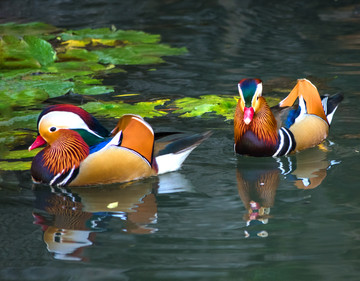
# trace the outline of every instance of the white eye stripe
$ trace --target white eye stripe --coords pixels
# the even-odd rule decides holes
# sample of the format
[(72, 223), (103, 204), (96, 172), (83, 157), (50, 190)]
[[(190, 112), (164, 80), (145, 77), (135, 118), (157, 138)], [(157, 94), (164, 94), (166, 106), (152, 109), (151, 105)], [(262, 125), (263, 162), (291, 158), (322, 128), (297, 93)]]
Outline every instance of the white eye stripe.
[(263, 88), (262, 83), (259, 83), (256, 88), (256, 90), (253, 96), (252, 101), (252, 106), (256, 105), (254, 104), (256, 101), (258, 97), (262, 96), (262, 94)]
[(89, 132), (98, 137), (102, 138), (102, 137), (90, 129), (84, 121), (84, 120), (80, 118), (80, 116), (76, 114), (71, 112), (61, 111), (53, 111), (46, 114), (40, 119), (39, 124), (39, 129), (43, 126), (48, 126), (51, 133), (50, 129), (54, 127), (57, 129), (61, 128), (68, 129), (83, 129)]
[(257, 86), (257, 88), (255, 94), (255, 95), (260, 96), (262, 95), (263, 87), (262, 83), (259, 83)]
[(243, 101), (245, 101), (241, 87), (240, 83), (238, 83), (238, 91), (240, 96)]

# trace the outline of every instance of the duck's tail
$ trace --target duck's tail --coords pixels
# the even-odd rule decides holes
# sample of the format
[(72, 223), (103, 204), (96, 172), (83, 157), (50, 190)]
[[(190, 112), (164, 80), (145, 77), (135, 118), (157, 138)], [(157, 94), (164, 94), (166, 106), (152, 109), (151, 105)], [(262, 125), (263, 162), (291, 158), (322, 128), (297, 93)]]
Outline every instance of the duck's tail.
[(305, 79), (298, 79), (297, 83), (293, 89), (287, 97), (279, 103), (280, 107), (292, 106), (297, 98), (299, 98), (299, 102), (301, 113), (306, 113), (316, 115), (321, 118), (325, 121), (330, 125), (334, 114), (340, 102), (342, 101), (343, 97), (340, 93), (332, 96), (320, 96), (316, 87), (309, 80)]
[(212, 134), (210, 131), (203, 133), (175, 139), (170, 141), (159, 141), (155, 143), (155, 147), (154, 151), (158, 174), (162, 174), (180, 169), (182, 164), (192, 151)]
[(338, 107), (338, 106), (343, 99), (343, 95), (339, 93), (331, 96), (321, 96), (321, 99), (325, 114), (327, 118), (329, 125), (331, 124), (334, 114)]

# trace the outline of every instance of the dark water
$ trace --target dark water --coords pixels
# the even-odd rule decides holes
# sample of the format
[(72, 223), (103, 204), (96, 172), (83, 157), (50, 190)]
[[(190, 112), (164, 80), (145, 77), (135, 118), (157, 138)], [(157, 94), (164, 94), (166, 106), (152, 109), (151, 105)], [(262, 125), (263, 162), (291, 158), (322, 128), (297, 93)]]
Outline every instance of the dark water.
[(236, 85), (241, 78), (253, 76), (263, 79), (265, 92), (281, 83), (295, 83), (296, 78), (309, 77), (323, 93), (342, 92), (345, 97), (334, 118), (329, 139), (322, 148), (315, 148), (281, 160), (238, 157), (233, 154), (233, 125), (222, 118), (202, 118), (184, 119), (173, 117), (149, 119), (154, 128), (181, 130), (191, 132), (213, 130), (213, 136), (192, 153), (179, 172), (134, 183), (129, 186), (116, 185), (91, 189), (51, 190), (40, 188), (33, 190), (29, 173), (0, 173), (1, 226), (0, 280), (327, 280), (358, 280), (360, 272), (360, 193), (359, 188), (360, 112), (358, 107), (360, 82), (360, 5), (354, 1), (229, 1), (14, 1), (2, 0), (0, 4), (0, 21), (40, 21), (67, 28), (102, 27), (113, 24), (122, 29), (135, 29), (162, 35), (162, 41), (176, 47), (188, 47), (189, 53), (183, 56), (166, 58), (167, 63), (156, 66), (157, 71), (147, 71), (148, 67), (128, 67), (128, 72), (107, 82), (116, 83), (118, 93), (141, 93), (144, 97), (193, 96), (213, 94), (237, 94)]

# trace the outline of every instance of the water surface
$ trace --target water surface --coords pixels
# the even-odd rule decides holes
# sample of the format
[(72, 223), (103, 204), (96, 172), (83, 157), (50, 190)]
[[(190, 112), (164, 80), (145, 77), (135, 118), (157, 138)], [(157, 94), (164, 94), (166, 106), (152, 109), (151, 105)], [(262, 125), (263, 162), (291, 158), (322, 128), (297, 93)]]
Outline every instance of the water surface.
[[(179, 172), (126, 185), (115, 185), (89, 189), (56, 190), (32, 185), (29, 172), (0, 172), (1, 228), (0, 280), (300, 280), (357, 280), (360, 272), (359, 171), (360, 112), (358, 108), (360, 82), (359, 78), (360, 52), (360, 9), (354, 1), (313, 1), (304, 5), (303, 1), (179, 1), (15, 1), (5, 0), (0, 3), (0, 21), (41, 21), (69, 29), (115, 25), (119, 28), (141, 30), (161, 35), (163, 42), (176, 47), (188, 47), (187, 55), (166, 58), (166, 63), (154, 66), (157, 71), (148, 71), (149, 67), (133, 66), (127, 68), (128, 73), (107, 79), (107, 83), (116, 83), (117, 94), (140, 93), (145, 98), (177, 97), (216, 94), (237, 94), (236, 83), (245, 76), (263, 78), (265, 92), (272, 93), (286, 85), (294, 85), (297, 78), (307, 77), (316, 84), (321, 93), (343, 93), (345, 98), (335, 115), (328, 140), (321, 149), (317, 147), (290, 157), (263, 159), (236, 156), (233, 152), (233, 123), (220, 117), (198, 118), (181, 118), (170, 116), (148, 120), (156, 130), (174, 129), (189, 132), (213, 130), (213, 136), (194, 151)], [(116, 120), (102, 120), (111, 128)]]

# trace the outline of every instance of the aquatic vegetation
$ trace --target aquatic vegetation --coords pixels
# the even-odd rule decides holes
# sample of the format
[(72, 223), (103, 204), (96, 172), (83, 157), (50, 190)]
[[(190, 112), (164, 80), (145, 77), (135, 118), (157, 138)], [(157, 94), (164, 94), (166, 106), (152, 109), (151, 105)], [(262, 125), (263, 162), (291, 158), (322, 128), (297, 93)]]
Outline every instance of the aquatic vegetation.
[[(186, 97), (181, 99), (176, 100), (169, 106), (174, 106), (176, 109), (172, 112), (180, 114), (180, 117), (212, 116), (215, 114), (224, 117), (228, 120), (233, 119), (234, 111), (239, 97), (233, 96), (226, 96), (208, 95), (205, 96), (201, 96), (197, 98)], [(281, 100), (278, 98), (273, 98), (271, 97), (266, 99), (271, 106), (276, 104)]]
[[(73, 30), (65, 30), (43, 23), (35, 22), (26, 24), (8, 23), (0, 25), (0, 145), (8, 149), (1, 148), (2, 155), (9, 149), (24, 145), (25, 139), (30, 133), (23, 128), (35, 130), (36, 119), (41, 109), (38, 105), (50, 98), (55, 98), (70, 94), (88, 96), (108, 94), (114, 92), (114, 87), (110, 85), (104, 85), (102, 77), (114, 73), (125, 72), (120, 65), (125, 65), (164, 63), (162, 56), (179, 55), (187, 52), (186, 48), (174, 48), (160, 42), (160, 35), (154, 35), (139, 31), (123, 30), (108, 28)], [(149, 116), (160, 116), (155, 113), (147, 113), (148, 108), (146, 103), (138, 105), (142, 108), (142, 115)], [(24, 166), (11, 164), (12, 168)], [(6, 169), (1, 161), (1, 169)], [(1, 160), (8, 156), (0, 156)], [(132, 105), (131, 110), (137, 105)], [(91, 107), (91, 103), (87, 107)]]
[(36, 131), (36, 120), (43, 106), (38, 105), (61, 97), (66, 100), (67, 95), (81, 97), (83, 108), (99, 117), (117, 118), (126, 113), (133, 113), (148, 118), (160, 117), (169, 114), (173, 114), (180, 117), (201, 117), (222, 116), (225, 120), (232, 119), (237, 100), (233, 96), (215, 95), (205, 95), (198, 98), (185, 97), (172, 100), (163, 98), (147, 100), (143, 100), (140, 95), (130, 103), (122, 100), (138, 93), (124, 95), (115, 92), (114, 86), (103, 84), (103, 77), (108, 75), (123, 72), (126, 76), (126, 71), (121, 68), (127, 65), (151, 65), (148, 71), (155, 71), (153, 64), (165, 63), (163, 56), (183, 55), (187, 52), (187, 48), (176, 48), (160, 43), (160, 35), (131, 30), (118, 30), (114, 27), (93, 29), (88, 28), (79, 30), (65, 30), (43, 23), (36, 22), (25, 24), (9, 23), (0, 25), (0, 170), (25, 170), (29, 168), (32, 154), (25, 149), (33, 135), (32, 131)]

